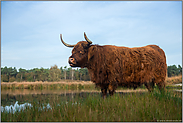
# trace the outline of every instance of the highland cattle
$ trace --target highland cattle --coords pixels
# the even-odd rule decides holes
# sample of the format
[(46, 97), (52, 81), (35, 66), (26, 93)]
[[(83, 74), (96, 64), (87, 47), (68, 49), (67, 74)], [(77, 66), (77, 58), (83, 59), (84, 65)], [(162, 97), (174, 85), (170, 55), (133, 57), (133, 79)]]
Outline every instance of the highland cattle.
[(126, 87), (135, 89), (143, 84), (144, 84), (149, 91), (153, 91), (154, 85), (155, 83), (159, 87), (160, 91), (165, 89), (165, 81), (167, 70), (166, 57), (164, 52), (159, 46), (155, 45), (146, 45), (148, 46), (130, 48), (122, 46), (104, 45), (105, 46), (96, 45), (92, 45), (92, 41), (88, 39), (88, 38), (84, 32), (85, 41), (79, 41), (76, 45), (71, 45), (64, 42), (60, 33), (61, 40), (64, 45), (68, 47), (73, 47), (72, 53), (68, 61), (71, 67), (79, 67), (84, 68), (85, 66), (88, 70), (90, 75), (91, 81), (101, 88), (102, 93), (105, 98), (108, 89), (110, 95), (113, 95), (115, 91), (118, 86)]

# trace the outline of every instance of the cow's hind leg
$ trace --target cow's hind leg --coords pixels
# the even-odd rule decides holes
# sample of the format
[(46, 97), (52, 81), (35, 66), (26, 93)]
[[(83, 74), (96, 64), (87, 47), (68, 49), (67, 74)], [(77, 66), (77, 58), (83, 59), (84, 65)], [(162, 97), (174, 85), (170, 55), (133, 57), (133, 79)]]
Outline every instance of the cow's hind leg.
[(153, 92), (154, 86), (154, 82), (152, 81), (153, 82), (145, 83), (145, 85), (149, 92)]
[(165, 82), (159, 82), (161, 83), (157, 83), (157, 85), (161, 93), (164, 93), (165, 91)]

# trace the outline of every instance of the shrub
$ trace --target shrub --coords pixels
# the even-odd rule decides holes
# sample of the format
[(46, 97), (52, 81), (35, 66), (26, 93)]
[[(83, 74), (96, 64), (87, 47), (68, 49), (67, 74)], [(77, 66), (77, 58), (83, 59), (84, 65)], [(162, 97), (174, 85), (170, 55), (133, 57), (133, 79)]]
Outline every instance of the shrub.
[(10, 77), (9, 80), (9, 82), (13, 82), (17, 79), (14, 77)]

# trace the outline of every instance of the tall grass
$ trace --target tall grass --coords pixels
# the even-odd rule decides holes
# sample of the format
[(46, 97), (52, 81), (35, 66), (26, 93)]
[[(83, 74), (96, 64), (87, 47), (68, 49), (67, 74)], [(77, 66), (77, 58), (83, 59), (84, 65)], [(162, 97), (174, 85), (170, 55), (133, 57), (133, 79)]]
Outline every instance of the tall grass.
[(40, 111), (40, 107), (47, 104), (44, 102), (40, 103), (33, 101), (32, 107), (27, 107), (27, 109), (19, 112), (14, 113), (1, 112), (1, 121), (5, 121), (12, 122), (19, 121), (23, 122), (25, 121), (34, 122), (34, 121), (38, 122), (42, 121), (47, 122), (51, 121), (54, 122), (59, 122), (63, 121), (65, 122), (70, 121), (74, 122), (77, 121), (81, 122), (84, 121), (88, 122), (97, 121), (123, 121), (121, 122), (129, 121), (133, 122), (137, 121), (139, 122), (144, 121), (148, 122), (153, 121), (182, 121), (182, 97), (179, 93), (167, 92), (162, 95), (156, 88), (153, 93), (135, 93), (125, 94), (116, 93), (113, 97), (108, 96), (104, 101), (100, 94), (90, 94), (85, 98), (77, 96), (72, 99), (64, 99), (60, 100), (59, 98), (53, 98), (53, 100), (50, 100), (49, 103), (51, 106), (51, 108), (43, 108)]

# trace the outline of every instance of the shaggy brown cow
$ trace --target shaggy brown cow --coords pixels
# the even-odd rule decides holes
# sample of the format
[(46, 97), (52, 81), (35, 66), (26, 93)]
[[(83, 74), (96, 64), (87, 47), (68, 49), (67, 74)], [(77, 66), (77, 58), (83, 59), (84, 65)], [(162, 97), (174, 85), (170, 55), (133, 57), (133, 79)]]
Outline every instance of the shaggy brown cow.
[(72, 54), (69, 58), (69, 63), (71, 67), (79, 67), (83, 68), (84, 67), (88, 68), (91, 80), (98, 86), (101, 88), (102, 93), (105, 98), (108, 89), (110, 95), (114, 95), (113, 94), (118, 86), (129, 87), (129, 88), (133, 87), (135, 89), (140, 85), (144, 84), (149, 91), (153, 91), (154, 84), (156, 83), (160, 90), (165, 90), (165, 79), (167, 71), (166, 59), (164, 51), (156, 45), (147, 45), (149, 46), (131, 48), (125, 47), (120, 47), (109, 45), (99, 46), (101, 45), (91, 45), (92, 43), (87, 37), (85, 33), (84, 34), (86, 41), (81, 41), (74, 45), (70, 45), (64, 42), (60, 33), (61, 40), (64, 45), (68, 47), (73, 47)]

